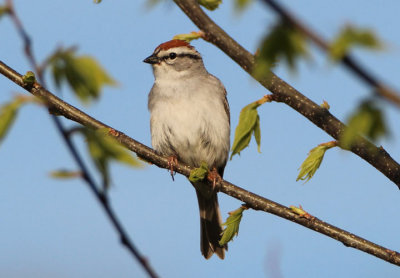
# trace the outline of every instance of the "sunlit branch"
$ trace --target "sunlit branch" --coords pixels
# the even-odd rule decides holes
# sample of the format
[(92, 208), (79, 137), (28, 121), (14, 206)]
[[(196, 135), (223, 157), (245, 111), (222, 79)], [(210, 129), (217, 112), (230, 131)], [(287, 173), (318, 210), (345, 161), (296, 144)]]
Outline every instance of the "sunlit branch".
[[(342, 63), (365, 82), (370, 85), (375, 93), (379, 96), (394, 104), (400, 108), (400, 94), (378, 80), (378, 78), (373, 75), (360, 65), (358, 61), (348, 54), (346, 54), (341, 60)], [(330, 47), (328, 42), (327, 42), (314, 32), (303, 24), (293, 15), (275, 0), (263, 0), (266, 4), (282, 18), (290, 23), (313, 42), (320, 48), (326, 52), (328, 52)]]
[[(261, 210), (281, 217), (328, 236), (343, 243), (346, 246), (352, 247), (375, 256), (381, 259), (400, 266), (400, 254), (331, 225), (309, 214), (307, 216), (297, 214), (291, 209), (241, 188), (227, 181), (223, 180), (216, 185), (219, 191), (224, 193), (245, 203), (247, 207), (257, 210)], [(31, 86), (25, 85), (20, 74), (19, 74), (0, 61), (0, 73), (8, 78), (12, 81), (44, 101), (48, 106), (57, 111), (63, 116), (87, 127), (95, 129), (104, 128), (109, 128), (109, 135), (115, 138), (130, 150), (134, 152), (143, 159), (162, 168), (169, 169), (170, 166), (167, 158), (159, 155), (153, 150), (128, 136), (93, 118), (57, 97), (36, 83)], [(175, 167), (176, 172), (188, 177), (192, 169), (188, 166), (178, 162)], [(210, 182), (209, 186), (213, 186)]]
[[(90, 189), (105, 212), (107, 216), (120, 238), (121, 243), (128, 249), (133, 258), (137, 260), (150, 277), (154, 278), (158, 277), (146, 258), (142, 255), (127, 234), (111, 206), (106, 192), (98, 190), (100, 187), (96, 185), (96, 184), (77, 149), (71, 139), (68, 132), (64, 127), (60, 119), (56, 116), (50, 115), (58, 131), (61, 135), (66, 146), (80, 170), (83, 179)], [(35, 70), (38, 80), (46, 87), (42, 69), (37, 63), (32, 51), (32, 44), (29, 36), (22, 24), (15, 11), (12, 0), (7, 0), (6, 3), (8, 12), (22, 39), (24, 44), (24, 52), (32, 67)]]
[[(264, 78), (254, 77), (257, 81), (267, 89), (274, 94), (274, 100), (285, 103), (304, 116), (335, 139), (340, 140), (346, 126), (327, 110), (309, 99), (272, 72), (267, 72)], [(255, 61), (255, 57), (232, 38), (227, 33), (211, 20), (209, 16), (201, 9), (196, 0), (173, 0), (182, 10), (204, 34), (204, 38), (219, 48), (247, 72), (252, 76), (252, 71)], [(373, 144), (364, 138), (358, 137), (355, 141), (350, 150), (362, 158), (382, 173), (400, 188), (400, 165), (381, 147), (377, 147)]]

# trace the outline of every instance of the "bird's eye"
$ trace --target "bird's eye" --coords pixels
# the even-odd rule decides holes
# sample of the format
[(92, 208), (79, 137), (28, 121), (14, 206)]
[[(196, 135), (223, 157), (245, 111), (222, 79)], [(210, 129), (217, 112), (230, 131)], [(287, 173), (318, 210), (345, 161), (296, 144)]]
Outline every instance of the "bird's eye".
[(173, 52), (169, 54), (169, 58), (171, 59), (175, 59), (177, 56), (177, 54)]

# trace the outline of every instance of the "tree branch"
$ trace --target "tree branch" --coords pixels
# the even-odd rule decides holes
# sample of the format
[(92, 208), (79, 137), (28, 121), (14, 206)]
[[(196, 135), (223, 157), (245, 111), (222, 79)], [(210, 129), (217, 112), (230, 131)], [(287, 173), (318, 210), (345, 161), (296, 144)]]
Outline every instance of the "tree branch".
[[(321, 107), (309, 99), (277, 76), (273, 72), (269, 72), (264, 78), (257, 78), (251, 74), (255, 63), (255, 57), (240, 45), (223, 30), (210, 19), (199, 6), (196, 0), (173, 0), (191, 20), (204, 32), (206, 40), (214, 44), (243, 68), (247, 72), (251, 75), (263, 86), (274, 94), (274, 100), (285, 103), (304, 116), (335, 139), (339, 140), (345, 129), (345, 125), (334, 116), (326, 109)], [(352, 146), (350, 150), (373, 166), (393, 182), (400, 188), (400, 165), (381, 147), (377, 147), (373, 144), (364, 138), (358, 137), (356, 141)]]
[[(79, 153), (72, 141), (68, 133), (64, 127), (60, 119), (54, 115), (50, 115), (55, 125), (57, 130), (61, 135), (69, 151), (80, 170), (82, 174), (82, 177), (86, 184), (95, 196), (97, 200), (105, 212), (118, 234), (119, 235), (121, 244), (127, 248), (134, 259), (136, 259), (150, 277), (154, 278), (158, 277), (146, 258), (142, 255), (129, 237), (111, 206), (106, 192), (99, 190), (96, 184)], [(23, 41), (25, 54), (36, 73), (40, 82), (45, 85), (43, 75), (43, 71), (41, 67), (39, 67), (32, 52), (32, 45), (31, 40), (15, 11), (12, 0), (6, 0), (7, 10)]]
[[(19, 74), (0, 61), (0, 73), (8, 78), (15, 83), (42, 100), (50, 110), (58, 112), (65, 117), (88, 127), (96, 129), (104, 127), (110, 128), (72, 106), (64, 102), (54, 95), (47, 91), (37, 83), (32, 86), (27, 86), (22, 79), (22, 75)], [(137, 248), (130, 239), (128, 235), (125, 231), (111, 207), (108, 200), (107, 196), (97, 188), (93, 179), (86, 168), (76, 149), (72, 146), (68, 136), (66, 132), (61, 132), (62, 135), (70, 151), (83, 174), (83, 178), (86, 182), (98, 201), (115, 228), (119, 235), (121, 244), (123, 244), (146, 271), (149, 277), (156, 278), (158, 276), (152, 268), (145, 257), (141, 255)]]
[[(294, 213), (291, 209), (243, 189), (223, 179), (217, 186), (220, 191), (245, 203), (250, 208), (271, 213), (301, 225), (317, 232), (321, 233), (341, 242), (346, 246), (354, 248), (370, 254), (393, 264), (400, 265), (400, 253), (393, 251), (338, 228), (309, 215), (307, 217)], [(54, 109), (65, 117), (90, 128), (96, 129), (103, 128), (110, 128), (109, 135), (114, 137), (121, 143), (140, 157), (162, 168), (169, 169), (168, 159), (159, 155), (153, 150), (137, 141), (91, 117), (74, 107), (63, 101), (36, 83), (31, 86), (24, 84), (21, 75), (0, 61), (0, 73), (29, 92), (43, 100), (47, 104), (49, 108)], [(187, 177), (190, 175), (191, 167), (178, 162), (175, 168), (177, 172)]]
[[(400, 108), (400, 97), (399, 93), (394, 91), (384, 84), (377, 80), (378, 79), (365, 69), (350, 55), (346, 54), (341, 60), (342, 63), (355, 74), (374, 89), (374, 92), (379, 96), (394, 104)], [(313, 42), (320, 48), (325, 52), (329, 51), (330, 46), (329, 43), (313, 32), (303, 24), (288, 11), (275, 0), (262, 0), (283, 19), (290, 23), (299, 31)]]

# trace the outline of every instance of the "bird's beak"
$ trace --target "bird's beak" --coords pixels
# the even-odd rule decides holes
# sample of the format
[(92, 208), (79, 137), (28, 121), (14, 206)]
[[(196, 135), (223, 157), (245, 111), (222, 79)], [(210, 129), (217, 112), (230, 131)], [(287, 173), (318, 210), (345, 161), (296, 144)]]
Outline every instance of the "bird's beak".
[(160, 62), (160, 59), (154, 54), (152, 54), (152, 55), (143, 60), (143, 62), (151, 64), (156, 64)]

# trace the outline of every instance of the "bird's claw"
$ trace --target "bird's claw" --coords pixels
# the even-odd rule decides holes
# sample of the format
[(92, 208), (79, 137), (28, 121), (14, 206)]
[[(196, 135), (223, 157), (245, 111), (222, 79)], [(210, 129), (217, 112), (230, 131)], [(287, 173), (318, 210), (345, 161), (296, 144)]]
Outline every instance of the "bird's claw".
[(168, 157), (168, 166), (173, 182), (174, 180), (174, 176), (176, 173), (174, 169), (174, 168), (178, 163), (178, 161), (177, 156), (173, 155)]
[(211, 182), (213, 186), (212, 189), (215, 190), (216, 186), (222, 179), (222, 178), (219, 174), (216, 168), (214, 166), (211, 171), (210, 170), (207, 176), (207, 179)]

